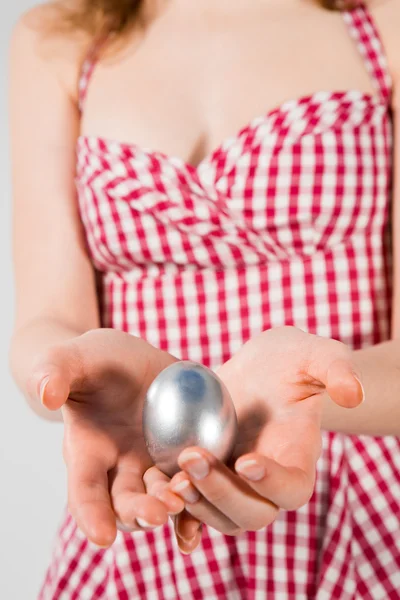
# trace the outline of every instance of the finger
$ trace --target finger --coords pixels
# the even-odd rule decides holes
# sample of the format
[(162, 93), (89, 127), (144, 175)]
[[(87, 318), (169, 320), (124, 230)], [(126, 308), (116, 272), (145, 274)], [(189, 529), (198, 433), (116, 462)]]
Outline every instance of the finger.
[(202, 536), (202, 524), (185, 510), (174, 519), (174, 528), (179, 549), (182, 553), (187, 555), (192, 553), (200, 544)]
[(146, 471), (143, 479), (146, 490), (149, 495), (159, 499), (165, 506), (169, 515), (175, 515), (180, 513), (183, 511), (185, 506), (184, 501), (170, 490), (168, 485), (170, 480), (169, 477), (160, 471), (156, 467), (152, 467)]
[(296, 510), (306, 504), (310, 499), (313, 492), (315, 480), (315, 473), (309, 473), (299, 468), (293, 467), (284, 467), (272, 459), (253, 453), (241, 457), (236, 461), (235, 468), (236, 471), (256, 493), (283, 509), (288, 510)]
[(202, 532), (200, 528), (199, 530), (193, 539), (188, 544), (185, 540), (179, 539), (178, 544), (180, 550), (183, 554), (188, 555), (192, 554), (197, 548), (200, 544), (202, 537)]
[(83, 365), (79, 350), (77, 346), (74, 342), (66, 342), (50, 349), (39, 360), (35, 368), (29, 387), (30, 394), (36, 399), (39, 399), (46, 408), (53, 411), (61, 408), (66, 402), (69, 396), (84, 378)]
[(328, 369), (327, 374), (326, 390), (332, 400), (337, 404), (345, 408), (353, 408), (358, 406), (364, 401), (365, 395), (364, 389), (359, 378), (354, 372), (351, 364), (339, 360), (332, 363)]
[(278, 514), (278, 509), (273, 503), (257, 494), (239, 477), (204, 449), (196, 448), (189, 448), (182, 453), (178, 459), (179, 466), (188, 474), (191, 481), (206, 500), (229, 520), (236, 524), (238, 528), (250, 531), (258, 530), (273, 522)]
[(126, 464), (117, 467), (111, 475), (112, 479), (110, 490), (112, 505), (119, 524), (119, 528), (125, 531), (133, 531), (142, 528), (147, 530), (156, 528), (163, 525), (167, 522), (168, 518), (167, 510), (164, 504), (156, 498), (150, 497), (145, 493), (145, 488), (140, 474), (135, 466), (130, 467)]
[(361, 382), (361, 378), (354, 363), (353, 355), (350, 349), (340, 342), (333, 340), (319, 338), (318, 343), (313, 345), (310, 363), (308, 367), (308, 373), (314, 378), (319, 381), (325, 386), (326, 390), (333, 401), (342, 407), (349, 408), (357, 407), (364, 399), (364, 389)]
[(223, 534), (228, 535), (237, 535), (239, 529), (237, 524), (231, 520), (200, 494), (196, 488), (191, 482), (186, 473), (180, 472), (172, 478), (170, 485), (171, 490), (176, 494), (180, 495), (185, 502), (186, 512), (190, 514), (198, 523), (204, 523)]
[(68, 471), (68, 499), (69, 509), (77, 524), (89, 540), (101, 547), (108, 547), (114, 542), (116, 535), (116, 521), (108, 489), (108, 475), (104, 463), (97, 457), (85, 456), (85, 460), (77, 459), (68, 461), (67, 465)]

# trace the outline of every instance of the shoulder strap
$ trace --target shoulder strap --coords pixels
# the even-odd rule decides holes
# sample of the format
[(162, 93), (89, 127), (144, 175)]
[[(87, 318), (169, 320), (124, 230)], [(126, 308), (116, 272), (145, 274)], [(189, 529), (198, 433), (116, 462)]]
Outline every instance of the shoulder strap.
[(388, 104), (390, 100), (392, 89), (392, 82), (389, 69), (386, 58), (385, 52), (378, 31), (366, 6), (363, 3), (355, 9), (343, 13), (344, 19), (349, 28), (350, 34), (355, 41), (363, 58), (381, 100)]
[(82, 112), (92, 75), (97, 63), (101, 51), (108, 39), (109, 35), (104, 35), (96, 41), (91, 47), (85, 59), (82, 64), (79, 80), (78, 98), (80, 111)]

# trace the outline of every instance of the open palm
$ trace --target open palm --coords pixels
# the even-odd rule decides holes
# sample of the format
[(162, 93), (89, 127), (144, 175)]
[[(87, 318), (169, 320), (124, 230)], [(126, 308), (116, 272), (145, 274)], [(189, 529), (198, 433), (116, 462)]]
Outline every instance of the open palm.
[(183, 501), (165, 490), (160, 499), (147, 496), (143, 481), (143, 474), (153, 465), (147, 452), (142, 432), (142, 409), (147, 388), (159, 372), (175, 361), (173, 357), (156, 349), (144, 341), (124, 333), (113, 330), (102, 329), (93, 331), (53, 348), (41, 360), (36, 375), (42, 382), (42, 402), (50, 409), (62, 408), (65, 426), (64, 453), (68, 474), (69, 509), (80, 527), (91, 541), (106, 547), (114, 541), (118, 522), (121, 529), (130, 531), (165, 524), (169, 513), (179, 513), (183, 508)]
[(321, 448), (320, 424), (324, 395), (328, 395), (337, 404), (348, 408), (355, 407), (362, 401), (363, 390), (354, 368), (351, 350), (342, 343), (306, 333), (293, 327), (283, 327), (269, 330), (249, 341), (235, 356), (219, 369), (219, 375), (231, 392), (239, 423), (239, 434), (231, 463), (225, 466), (202, 448), (188, 448), (178, 457), (182, 471), (171, 480), (170, 488), (188, 499), (198, 492), (196, 501), (186, 504), (187, 512), (180, 519), (180, 527), (184, 527), (188, 515), (227, 534), (237, 534), (243, 531), (263, 528), (275, 519), (280, 508), (291, 510), (306, 504), (313, 491), (316, 467)]

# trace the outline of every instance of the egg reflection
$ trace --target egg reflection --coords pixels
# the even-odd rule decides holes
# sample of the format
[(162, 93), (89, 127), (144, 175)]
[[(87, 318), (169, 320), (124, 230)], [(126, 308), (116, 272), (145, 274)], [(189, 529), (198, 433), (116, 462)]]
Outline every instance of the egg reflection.
[(155, 465), (170, 477), (179, 470), (177, 459), (180, 453), (189, 446), (199, 446), (208, 450), (221, 460), (226, 461), (232, 452), (237, 432), (237, 420), (235, 410), (228, 390), (215, 373), (200, 364), (189, 361), (182, 361), (173, 364), (159, 374), (148, 390), (143, 412), (143, 431), (148, 451)]

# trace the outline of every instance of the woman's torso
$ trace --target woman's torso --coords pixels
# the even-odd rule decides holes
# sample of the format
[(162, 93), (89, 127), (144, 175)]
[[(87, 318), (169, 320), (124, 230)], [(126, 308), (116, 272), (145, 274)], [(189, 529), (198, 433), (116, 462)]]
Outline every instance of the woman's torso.
[[(89, 251), (99, 274), (103, 323), (136, 334), (173, 353), (217, 367), (253, 335), (271, 326), (290, 324), (361, 347), (388, 338), (390, 319), (390, 251), (388, 235), (392, 164), (392, 129), (389, 107), (391, 86), (382, 45), (367, 12), (362, 8), (343, 17), (318, 10), (306, 2), (241, 2), (171, 3), (171, 8), (126, 61), (94, 66), (87, 61), (81, 83), (83, 119), (78, 148), (77, 188)], [(318, 599), (363, 600), (398, 599), (400, 555), (398, 546), (399, 448), (397, 440), (324, 435), (315, 493), (309, 504), (296, 512), (281, 513), (272, 527), (231, 539), (206, 528), (201, 545), (193, 556), (182, 556), (174, 546), (172, 528), (166, 527), (153, 533), (120, 534), (111, 550), (98, 550), (88, 544), (69, 517), (64, 522), (42, 597), (141, 598)]]
[(234, 6), (175, 2), (157, 19), (137, 47), (127, 46), (124, 60), (87, 61), (81, 83), (82, 132), (78, 146), (78, 192), (91, 256), (101, 275), (104, 324), (127, 330), (178, 356), (217, 366), (229, 358), (248, 338), (269, 327), (290, 324), (361, 347), (389, 337), (389, 260), (387, 231), (391, 175), (390, 75), (377, 31), (363, 8), (348, 16), (315, 8), (313, 3), (289, 1), (284, 7), (262, 2), (251, 8), (240, 2)]

